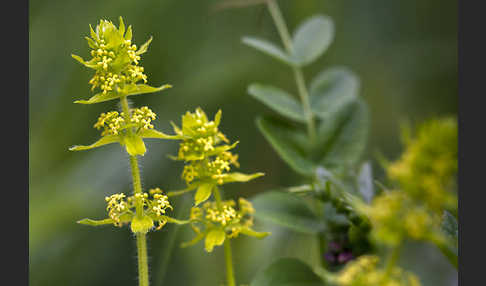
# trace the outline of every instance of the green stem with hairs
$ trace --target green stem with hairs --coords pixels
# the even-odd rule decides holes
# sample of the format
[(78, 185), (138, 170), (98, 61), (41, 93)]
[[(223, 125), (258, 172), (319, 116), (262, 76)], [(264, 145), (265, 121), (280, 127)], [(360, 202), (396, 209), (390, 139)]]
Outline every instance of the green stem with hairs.
[[(149, 286), (148, 267), (147, 247), (146, 238), (146, 234), (142, 233), (137, 233), (136, 238), (138, 261), (139, 282), (139, 286)], [(142, 188), (139, 168), (137, 158), (138, 157), (130, 155), (130, 162), (133, 184), (133, 194), (142, 194)], [(125, 119), (128, 122), (130, 122), (130, 112), (126, 96), (122, 96), (120, 100)], [(143, 216), (143, 202), (140, 196), (136, 201), (136, 216), (140, 218)], [(130, 127), (126, 130), (130, 135), (132, 131)]]
[[(316, 137), (315, 125), (313, 116), (310, 105), (309, 99), (309, 95), (307, 90), (303, 73), (300, 67), (296, 66), (292, 67), (298, 90), (299, 95), (302, 105), (305, 118), (306, 117), (308, 134), (311, 141), (314, 141)], [(288, 53), (292, 55), (293, 50), (291, 37), (281, 13), (279, 8), (275, 0), (267, 0), (267, 6), (271, 15), (273, 19), (278, 32), (285, 48)]]
[[(231, 244), (229, 239), (225, 239), (224, 244), (224, 248), (226, 267), (227, 278), (228, 286), (236, 286), (236, 285), (232, 260), (232, 253)], [(222, 208), (222, 201), (220, 193), (216, 185), (214, 188), (214, 192), (213, 192), (216, 202), (218, 209), (221, 210)]]

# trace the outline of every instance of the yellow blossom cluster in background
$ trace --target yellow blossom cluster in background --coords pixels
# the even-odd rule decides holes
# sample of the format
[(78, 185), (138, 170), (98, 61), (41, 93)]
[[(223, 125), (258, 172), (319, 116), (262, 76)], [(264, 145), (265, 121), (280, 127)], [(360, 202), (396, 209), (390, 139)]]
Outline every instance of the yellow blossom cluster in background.
[(397, 182), (402, 190), (415, 199), (423, 202), (433, 211), (439, 212), (445, 208), (457, 208), (457, 196), (454, 192), (456, 181), (458, 148), (457, 123), (455, 119), (451, 118), (436, 119), (426, 122), (419, 128), (415, 138), (405, 137), (406, 150), (398, 161), (391, 164), (387, 169), (387, 173), (389, 178)]
[(349, 263), (336, 275), (336, 281), (339, 286), (420, 286), (421, 284), (417, 277), (417, 276), (398, 267), (394, 266), (390, 268), (384, 267), (380, 267), (379, 263), (379, 259), (377, 256), (369, 255), (364, 255)]
[(457, 171), (457, 122), (449, 117), (445, 119), (436, 119), (426, 122), (419, 127), (415, 138), (405, 137), (406, 148), (401, 158), (388, 166), (387, 172), (392, 182), (396, 184), (397, 190), (386, 190), (374, 198), (370, 205), (363, 206), (362, 208), (369, 218), (373, 226), (371, 235), (377, 240), (388, 245), (395, 246), (400, 244), (403, 239), (408, 238), (419, 240), (438, 241), (442, 235), (440, 229), (441, 217), (444, 210), (457, 210), (457, 194), (454, 189), (455, 181), (455, 175)]

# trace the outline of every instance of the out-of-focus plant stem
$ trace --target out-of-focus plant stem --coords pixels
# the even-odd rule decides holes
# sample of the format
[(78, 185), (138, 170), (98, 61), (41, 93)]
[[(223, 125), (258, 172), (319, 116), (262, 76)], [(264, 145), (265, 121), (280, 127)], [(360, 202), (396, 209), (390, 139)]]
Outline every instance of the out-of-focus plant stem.
[[(294, 66), (292, 67), (298, 90), (299, 95), (302, 105), (304, 113), (307, 123), (307, 128), (309, 137), (312, 142), (315, 140), (316, 135), (314, 119), (312, 113), (309, 100), (309, 95), (306, 87), (303, 73), (300, 67)], [(286, 50), (290, 55), (293, 52), (292, 41), (286, 25), (278, 5), (275, 0), (267, 0), (267, 6), (271, 15), (273, 19), (278, 32), (280, 36)]]

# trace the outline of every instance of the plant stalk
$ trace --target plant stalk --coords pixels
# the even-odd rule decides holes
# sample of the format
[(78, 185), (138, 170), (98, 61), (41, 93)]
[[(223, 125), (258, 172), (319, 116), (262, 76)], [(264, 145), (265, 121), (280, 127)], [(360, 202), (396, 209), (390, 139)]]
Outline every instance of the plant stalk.
[(149, 286), (148, 267), (147, 249), (146, 238), (146, 234), (142, 233), (138, 233), (136, 234), (137, 246), (138, 259), (139, 281), (139, 286)]
[[(316, 136), (315, 125), (313, 116), (310, 105), (309, 99), (309, 95), (306, 87), (303, 73), (300, 67), (294, 66), (292, 67), (298, 90), (299, 95), (303, 109), (304, 115), (306, 119), (307, 123), (307, 128), (309, 137), (311, 141), (315, 141)], [(267, 0), (267, 6), (271, 15), (273, 19), (278, 32), (280, 36), (284, 46), (289, 55), (293, 53), (293, 49), (291, 37), (284, 20), (278, 5), (275, 0)]]
[[(226, 265), (226, 270), (228, 286), (236, 286), (236, 285), (232, 260), (232, 253), (231, 244), (229, 239), (225, 239), (224, 244), (225, 261)], [(222, 201), (220, 193), (218, 188), (215, 185), (214, 190), (214, 195), (218, 209), (221, 211), (222, 207)]]
[(398, 259), (400, 254), (401, 246), (399, 245), (394, 247), (390, 255), (387, 260), (386, 264), (385, 268), (386, 266), (385, 272), (386, 270), (386, 276), (390, 275)]
[[(139, 286), (149, 286), (148, 269), (147, 245), (146, 240), (146, 234), (142, 233), (137, 233), (136, 236), (138, 262), (139, 282)], [(130, 163), (132, 176), (133, 188), (133, 194), (142, 194), (142, 189), (140, 176), (140, 172), (138, 164), (137, 157), (130, 155)], [(125, 119), (128, 123), (130, 119), (130, 113), (128, 103), (126, 96), (122, 96), (120, 100), (123, 112), (125, 116)], [(140, 218), (143, 216), (143, 203), (142, 198), (138, 198), (136, 202), (136, 216)], [(133, 131), (130, 128), (126, 130), (129, 134)]]

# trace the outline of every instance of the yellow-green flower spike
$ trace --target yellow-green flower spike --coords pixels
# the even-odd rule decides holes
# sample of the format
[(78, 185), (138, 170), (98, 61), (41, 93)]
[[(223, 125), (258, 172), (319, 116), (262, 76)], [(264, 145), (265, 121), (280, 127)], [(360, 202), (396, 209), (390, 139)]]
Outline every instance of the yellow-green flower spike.
[[(140, 55), (146, 52), (151, 41), (152, 37), (137, 50), (137, 46), (132, 43), (132, 29), (130, 25), (126, 31), (123, 20), (120, 16), (120, 24), (118, 29), (111, 21), (104, 20), (100, 20), (94, 31), (90, 25), (90, 37), (85, 37), (91, 49), (90, 54), (92, 58), (88, 62), (76, 55), (72, 55), (72, 57), (87, 67), (95, 70), (95, 74), (88, 83), (92, 86), (92, 90), (99, 89), (100, 93), (87, 100), (81, 100), (75, 102), (77, 103), (90, 104), (118, 98), (121, 96), (154, 92), (170, 87), (170, 85), (164, 85), (160, 87), (153, 87), (146, 85), (147, 81), (147, 76), (144, 72), (144, 68), (138, 64), (141, 59)], [(137, 84), (142, 81), (144, 84)]]
[(458, 167), (457, 164), (457, 123), (455, 119), (451, 118), (437, 119), (426, 122), (419, 127), (415, 138), (405, 138), (406, 149), (400, 159), (390, 165), (387, 169), (388, 176), (393, 180), (398, 182), (401, 189), (418, 201), (422, 201), (426, 203), (429, 208), (439, 213), (445, 208), (457, 208), (457, 196), (452, 190), (455, 185), (455, 176)]
[(196, 233), (196, 237), (191, 241), (182, 245), (184, 247), (192, 245), (205, 238), (205, 250), (210, 253), (215, 246), (222, 245), (226, 239), (236, 238), (240, 234), (261, 238), (267, 236), (269, 232), (257, 232), (252, 229), (253, 223), (253, 216), (254, 210), (250, 202), (242, 198), (238, 199), (238, 208), (236, 208), (236, 202), (233, 200), (222, 201), (220, 206), (215, 202), (206, 202), (200, 207), (192, 207), (190, 218), (192, 228)]
[[(182, 160), (186, 162), (182, 173), (182, 177), (188, 186), (188, 191), (198, 188), (194, 199), (196, 205), (203, 202), (209, 198), (213, 187), (232, 182), (245, 182), (264, 175), (263, 173), (245, 174), (236, 172), (230, 173), (232, 166), (239, 167), (238, 159), (238, 155), (228, 151), (234, 148), (238, 142), (231, 144), (224, 134), (218, 128), (221, 121), (222, 112), (219, 110), (212, 121), (209, 120), (206, 114), (199, 106), (194, 112), (187, 112), (182, 117), (182, 129), (173, 124), (175, 133), (182, 138), (176, 160)], [(169, 195), (183, 194), (186, 190), (176, 192), (169, 192)]]

